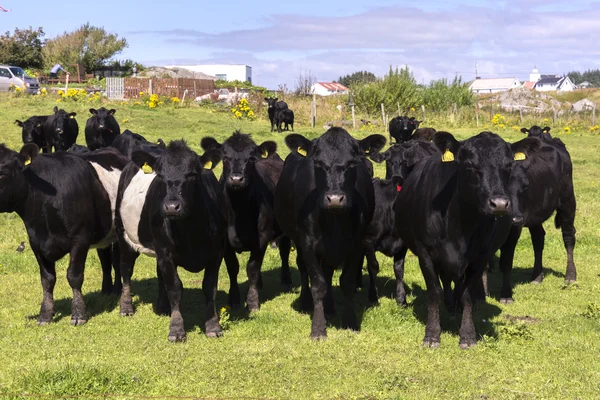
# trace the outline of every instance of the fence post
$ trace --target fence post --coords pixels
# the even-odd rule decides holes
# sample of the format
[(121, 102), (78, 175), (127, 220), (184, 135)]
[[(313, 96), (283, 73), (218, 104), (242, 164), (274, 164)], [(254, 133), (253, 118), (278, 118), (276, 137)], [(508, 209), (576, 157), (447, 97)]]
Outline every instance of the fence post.
[(194, 99), (198, 97), (197, 94), (196, 84), (196, 80), (194, 78)]
[(398, 116), (401, 116), (401, 111), (399, 102), (397, 103), (398, 111)]
[(552, 110), (553, 112), (553, 126), (554, 128), (556, 124), (557, 114), (556, 109), (555, 111), (554, 106)]
[(148, 91), (149, 95), (152, 95), (153, 93), (152, 83), (152, 79), (149, 79), (149, 87)]
[(522, 107), (520, 104), (519, 108), (520, 118), (520, 124), (523, 125), (523, 118)]
[(596, 106), (595, 103), (592, 109), (592, 127), (596, 126), (595, 125), (595, 116), (596, 118), (595, 114)]
[(423, 117), (423, 121), (425, 121), (425, 106), (423, 105), (421, 105), (421, 108)]
[(491, 102), (490, 105), (490, 120), (492, 120), (494, 115), (494, 111), (493, 102)]
[(316, 94), (313, 93), (313, 98), (311, 108), (311, 124), (313, 129), (315, 128), (316, 124)]
[(385, 127), (386, 120), (385, 119), (385, 108), (383, 103), (381, 103), (382, 123), (384, 126)]
[(353, 104), (351, 107), (352, 115), (353, 129), (356, 129), (355, 112), (355, 107)]
[(66, 82), (65, 91), (68, 91), (69, 79), (69, 75), (67, 72), (66, 77)]

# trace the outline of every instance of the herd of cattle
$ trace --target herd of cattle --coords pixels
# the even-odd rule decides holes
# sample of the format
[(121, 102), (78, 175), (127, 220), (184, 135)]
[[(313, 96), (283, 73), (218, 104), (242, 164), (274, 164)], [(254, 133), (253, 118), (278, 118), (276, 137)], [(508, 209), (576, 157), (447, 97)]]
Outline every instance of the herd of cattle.
[[(352, 297), (362, 281), (362, 268), (365, 257), (370, 280), (368, 299), (377, 303), (376, 275), (379, 269), (376, 251), (393, 258), (397, 283), (396, 301), (405, 306), (404, 261), (408, 248), (417, 256), (427, 287), (428, 315), (423, 345), (437, 347), (440, 342), (439, 308), (442, 298), (448, 310), (461, 310), (460, 345), (463, 349), (477, 344), (472, 314), (472, 302), (486, 297), (485, 270), (498, 249), (503, 280), (500, 295), (501, 303), (513, 302), (510, 278), (515, 247), (524, 226), (530, 229), (535, 255), (532, 282), (543, 280), (542, 259), (545, 232), (542, 225), (556, 210), (555, 225), (561, 229), (567, 254), (566, 281), (576, 281), (574, 258), (576, 209), (570, 156), (561, 140), (552, 137), (547, 128), (522, 129), (529, 136), (513, 144), (488, 131), (460, 142), (449, 132), (418, 131), (418, 121), (401, 116), (391, 121), (390, 130), (397, 142), (382, 153), (387, 139), (377, 133), (358, 141), (342, 128), (332, 128), (314, 140), (293, 133), (284, 138), (290, 153), (283, 161), (273, 140), (257, 144), (250, 136), (236, 131), (222, 143), (209, 136), (200, 141), (204, 152), (200, 157), (181, 140), (154, 144), (127, 130), (121, 134), (112, 109), (92, 110), (85, 131), (87, 147), (76, 145), (77, 129), (75, 114), (56, 109), (53, 116), (32, 117), (21, 124), (24, 144), (19, 153), (0, 144), (0, 212), (16, 212), (25, 223), (31, 247), (40, 266), (43, 295), (38, 324), (50, 324), (54, 313), (55, 262), (67, 254), (71, 255), (66, 277), (73, 291), (71, 324), (80, 325), (87, 321), (81, 289), (88, 249), (97, 248), (103, 271), (102, 293), (120, 292), (120, 315), (133, 315), (131, 280), (136, 258), (141, 254), (157, 258), (158, 297), (156, 310), (170, 316), (169, 341), (183, 341), (186, 335), (180, 310), (183, 288), (176, 267), (195, 272), (206, 270), (202, 284), (206, 302), (206, 336), (215, 337), (223, 335), (215, 305), (218, 273), (223, 257), (230, 277), (229, 304), (235, 306), (242, 303), (237, 277), (240, 267), (235, 253), (250, 252), (247, 270), (249, 286), (245, 301), (249, 310), (260, 309), (261, 267), (268, 244), (277, 241), (282, 263), (281, 284), (288, 289), (292, 283), (288, 259), (292, 241), (297, 249), (297, 264), (301, 279), (300, 303), (304, 311), (313, 311), (311, 338), (326, 337), (326, 315), (335, 313), (331, 282), (334, 269), (341, 269), (340, 286), (345, 298), (342, 320), (344, 327), (359, 330)], [(386, 179), (373, 178), (372, 161), (386, 164)], [(268, 109), (273, 109), (275, 125), (286, 120), (275, 99)], [(222, 160), (224, 169), (219, 181), (212, 170)]]

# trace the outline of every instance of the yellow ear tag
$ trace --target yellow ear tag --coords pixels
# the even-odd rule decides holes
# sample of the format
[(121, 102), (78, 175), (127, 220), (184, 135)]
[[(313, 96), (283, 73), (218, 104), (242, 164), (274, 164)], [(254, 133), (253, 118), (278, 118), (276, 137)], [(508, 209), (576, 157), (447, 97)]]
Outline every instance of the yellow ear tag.
[(70, 118), (73, 119), (76, 117), (71, 115)]
[(31, 158), (28, 158), (24, 163), (25, 167), (26, 166), (31, 164)]
[(41, 123), (39, 123), (35, 126), (37, 127), (41, 127)]
[(364, 150), (366, 154), (369, 154), (370, 152), (370, 148)]
[(146, 174), (151, 174), (153, 171), (152, 167), (150, 166), (146, 163), (145, 162), (141, 169)]
[(211, 162), (210, 160), (206, 162), (203, 166), (204, 169), (212, 169), (212, 164), (213, 166), (212, 160)]
[(518, 152), (514, 154), (514, 160), (518, 161), (525, 160), (526, 158), (526, 154), (522, 152)]
[(266, 158), (267, 158), (269, 153), (267, 153), (269, 152), (265, 149), (263, 153), (261, 154), (261, 158), (265, 159)]
[(307, 153), (307, 151), (301, 147), (299, 146), (297, 149), (297, 153), (303, 156), (304, 157), (306, 157)]
[(448, 148), (443, 154), (442, 158), (442, 162), (450, 162), (454, 161), (454, 155)]

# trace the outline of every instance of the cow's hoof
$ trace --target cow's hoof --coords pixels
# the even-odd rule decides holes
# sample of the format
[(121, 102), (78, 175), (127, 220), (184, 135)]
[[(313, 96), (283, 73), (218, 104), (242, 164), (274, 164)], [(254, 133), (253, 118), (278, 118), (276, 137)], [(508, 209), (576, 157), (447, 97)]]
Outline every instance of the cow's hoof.
[(399, 307), (407, 308), (408, 304), (405, 297), (401, 297), (403, 298), (396, 298), (396, 302)]
[(460, 343), (459, 344), (460, 348), (463, 350), (471, 349), (475, 347), (476, 345), (476, 343), (470, 342), (462, 342)]
[(37, 323), (38, 326), (46, 326), (50, 324), (51, 324), (51, 320), (38, 320)]
[(439, 348), (440, 346), (440, 341), (439, 339), (429, 338), (425, 338), (423, 341), (423, 347), (430, 348)]
[(544, 274), (542, 273), (536, 277), (532, 277), (531, 283), (534, 284), (541, 284), (544, 278)]
[(132, 307), (121, 307), (120, 311), (120, 315), (123, 317), (130, 317), (134, 315), (134, 311)]
[(171, 342), (185, 342), (186, 340), (186, 334), (184, 333), (182, 334), (169, 334), (168, 339)]
[(293, 285), (290, 283), (282, 283), (281, 286), (283, 292), (286, 293), (292, 292), (293, 288)]
[(219, 338), (223, 336), (223, 331), (221, 330), (217, 331), (214, 331), (206, 332), (206, 337), (211, 338)]
[(316, 341), (326, 340), (327, 338), (326, 334), (311, 334), (310, 339)]
[(509, 297), (507, 298), (500, 298), (500, 303), (503, 304), (513, 304), (514, 301), (513, 298)]
[(79, 317), (73, 317), (71, 320), (71, 325), (74, 326), (79, 326), (83, 325), (87, 323), (87, 319), (86, 319)]
[(247, 307), (248, 311), (251, 313), (258, 312), (260, 310), (260, 306), (258, 305), (252, 305), (248, 304)]
[(565, 284), (571, 284), (576, 282), (576, 279), (574, 278), (572, 279), (565, 279)]

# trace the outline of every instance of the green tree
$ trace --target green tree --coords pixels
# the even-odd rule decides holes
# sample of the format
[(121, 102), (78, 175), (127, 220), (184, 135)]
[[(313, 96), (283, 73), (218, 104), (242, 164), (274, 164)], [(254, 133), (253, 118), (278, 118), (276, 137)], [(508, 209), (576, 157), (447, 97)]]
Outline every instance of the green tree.
[(374, 82), (378, 79), (372, 72), (364, 71), (358, 71), (353, 73), (339, 78), (338, 82), (347, 87), (350, 87), (356, 84), (362, 84)]
[(571, 80), (574, 84), (579, 84), (587, 80), (593, 87), (600, 87), (600, 69), (591, 69), (582, 73), (575, 71), (569, 72), (567, 75)]
[(121, 52), (127, 45), (126, 39), (120, 38), (116, 34), (108, 33), (104, 28), (91, 26), (88, 22), (73, 32), (67, 32), (53, 39), (48, 40), (44, 49), (45, 66), (48, 68), (57, 62), (61, 63), (67, 69), (74, 71), (72, 64), (82, 63), (87, 73), (103, 68), (110, 59)]
[(38, 69), (42, 68), (44, 64), (42, 51), (44, 43), (43, 39), (44, 33), (42, 28), (33, 29), (31, 26), (29, 29), (16, 29), (12, 35), (9, 31), (0, 37), (0, 64), (16, 65), (26, 69)]

